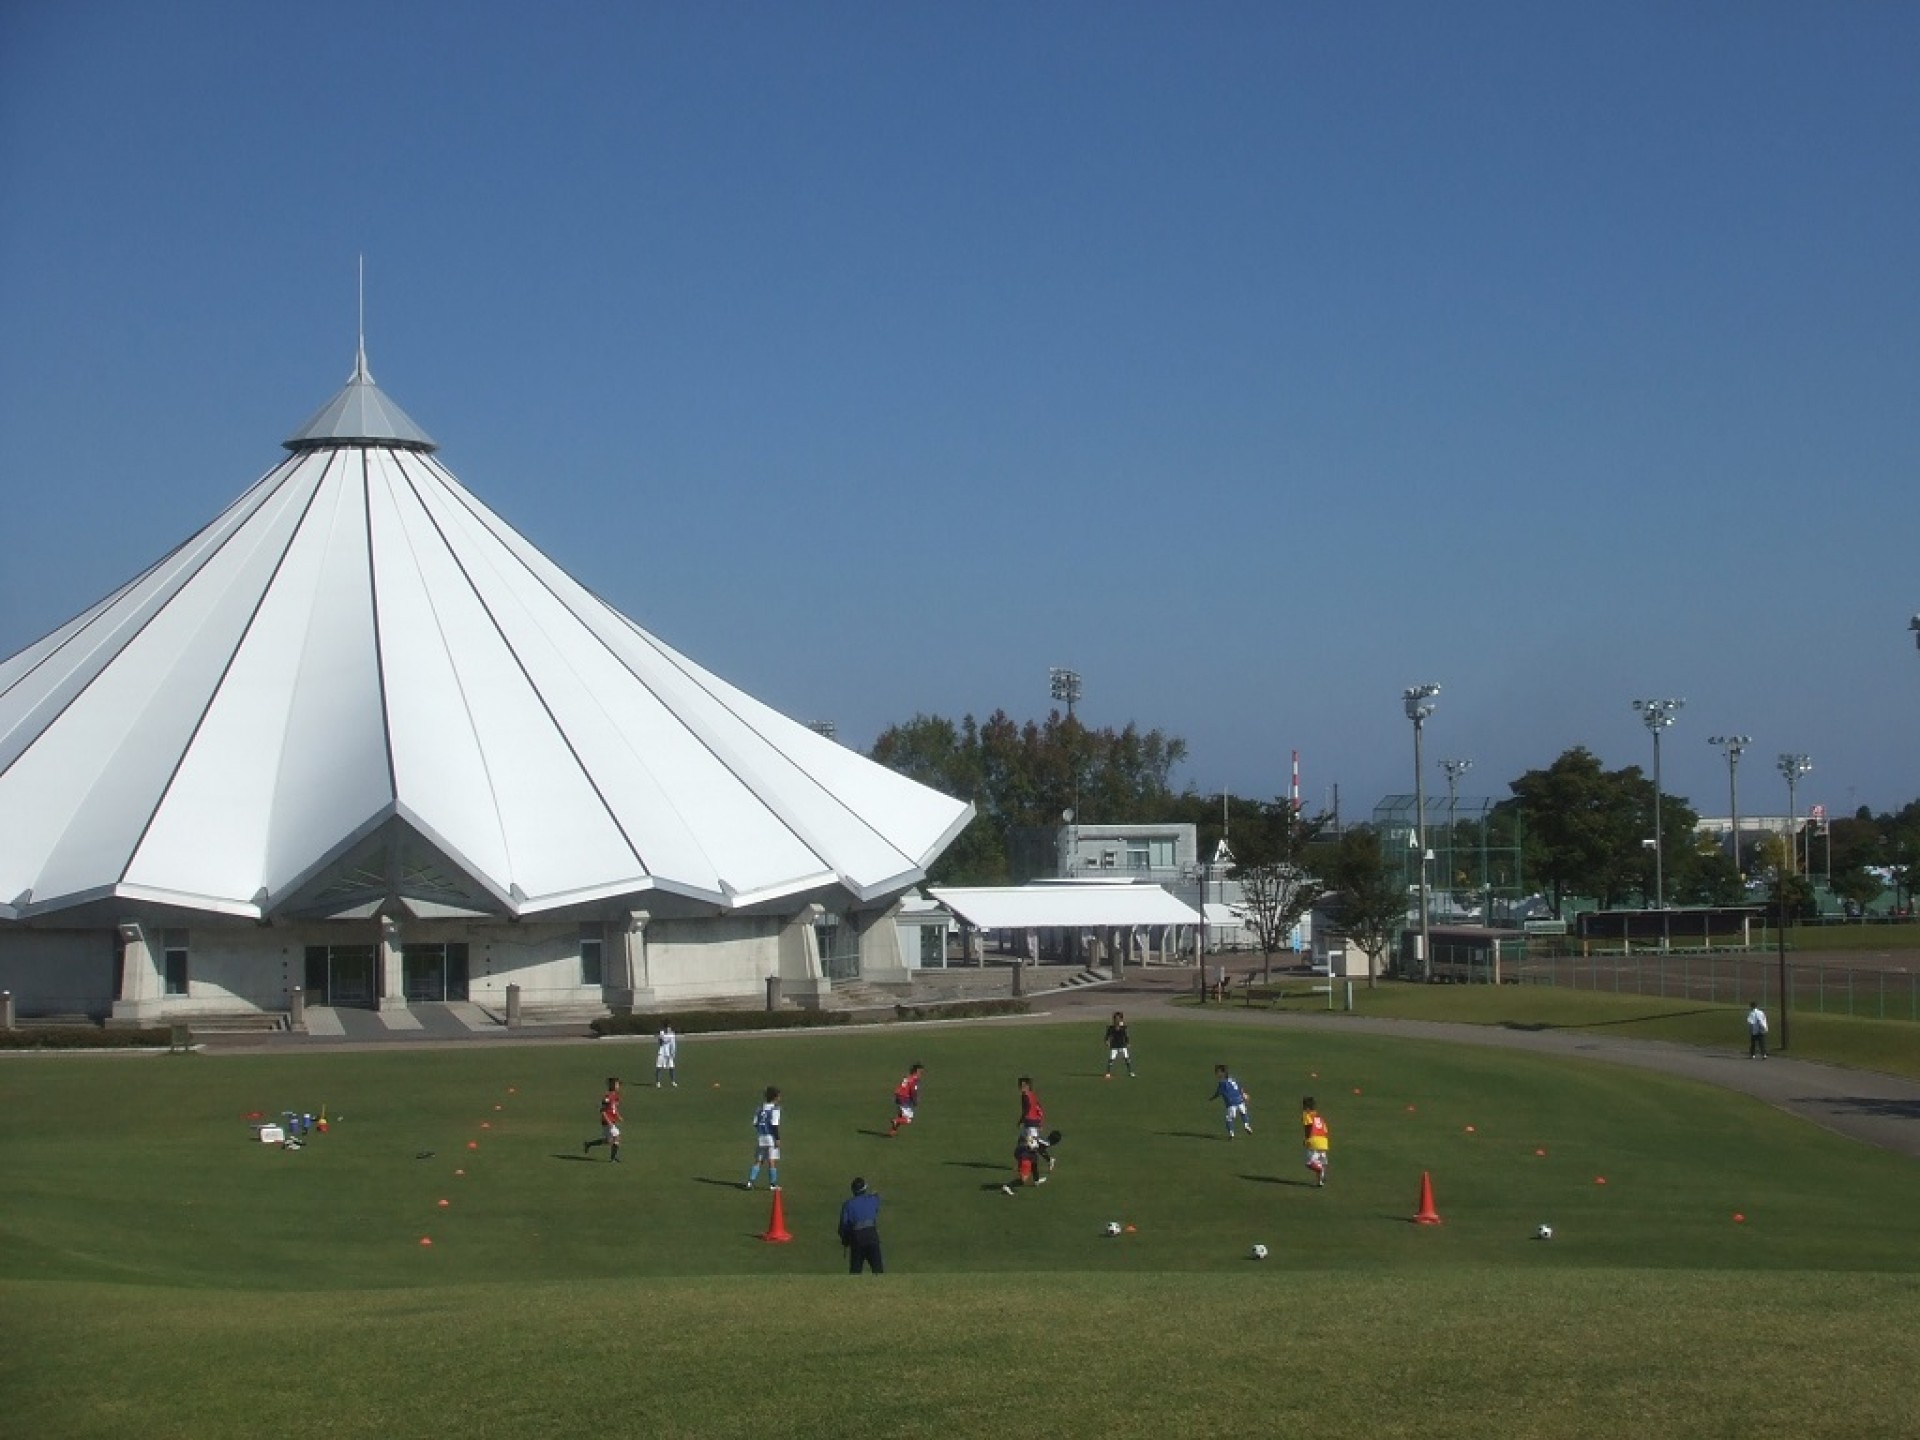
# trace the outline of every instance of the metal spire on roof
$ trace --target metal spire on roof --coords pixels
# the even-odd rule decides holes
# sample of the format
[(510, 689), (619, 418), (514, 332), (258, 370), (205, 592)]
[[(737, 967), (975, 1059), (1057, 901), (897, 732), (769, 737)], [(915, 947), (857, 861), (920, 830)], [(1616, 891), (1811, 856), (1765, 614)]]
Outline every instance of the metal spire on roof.
[(373, 383), (366, 361), (364, 310), (364, 253), (358, 257), (358, 323), (357, 327), (358, 343), (356, 366), (352, 380), (369, 384)]
[(360, 259), (360, 274), (357, 351), (354, 370), (344, 388), (284, 443), (286, 449), (297, 451), (344, 446), (390, 446), (424, 452), (436, 450), (438, 445), (404, 411), (378, 389), (367, 366), (364, 325), (364, 256)]

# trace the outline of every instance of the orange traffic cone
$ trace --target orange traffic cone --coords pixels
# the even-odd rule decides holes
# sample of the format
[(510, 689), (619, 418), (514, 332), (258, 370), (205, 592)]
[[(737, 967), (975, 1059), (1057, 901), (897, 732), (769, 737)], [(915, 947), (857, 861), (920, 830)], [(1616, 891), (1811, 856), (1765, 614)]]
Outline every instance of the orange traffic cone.
[(794, 1238), (786, 1227), (784, 1219), (782, 1191), (775, 1187), (772, 1191), (772, 1208), (769, 1228), (761, 1237), (763, 1241), (773, 1243), (788, 1243)]
[(1413, 1223), (1427, 1225), (1441, 1224), (1442, 1220), (1435, 1208), (1432, 1187), (1429, 1172), (1423, 1171), (1420, 1193), (1418, 1214), (1414, 1217)]

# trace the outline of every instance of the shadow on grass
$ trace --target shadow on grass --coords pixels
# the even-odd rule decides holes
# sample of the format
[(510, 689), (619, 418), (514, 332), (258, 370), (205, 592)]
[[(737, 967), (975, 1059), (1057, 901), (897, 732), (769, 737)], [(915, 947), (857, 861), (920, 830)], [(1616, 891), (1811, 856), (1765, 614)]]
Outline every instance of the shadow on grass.
[(1873, 1097), (1843, 1096), (1839, 1097), (1800, 1097), (1790, 1102), (1821, 1109), (1888, 1119), (1907, 1120), (1920, 1120), (1920, 1101)]
[(941, 1163), (946, 1166), (956, 1168), (968, 1168), (1004, 1172), (1008, 1167), (1002, 1163), (956, 1160), (949, 1160)]
[(1571, 1024), (1543, 1022), (1500, 1021), (1497, 1028), (1518, 1032), (1531, 1033), (1559, 1031), (1582, 1031), (1634, 1025), (1655, 1021), (1684, 1018), (1702, 1015), (1717, 1015), (1726, 1013), (1726, 1007), (1704, 1007), (1657, 1014)]
[(864, 1136), (875, 1138), (888, 1139), (895, 1138), (891, 1132), (880, 1131), (866, 1128), (858, 1128), (857, 1133)]
[(725, 1188), (732, 1190), (738, 1190), (742, 1188), (742, 1183), (738, 1180), (728, 1180), (704, 1176), (693, 1177), (694, 1183)]
[(1302, 1179), (1275, 1176), (1243, 1174), (1238, 1177), (1244, 1181), (1253, 1183), (1291, 1186), (1303, 1188), (1320, 1188)]
[(1212, 1141), (1224, 1138), (1219, 1132), (1169, 1131), (1160, 1131), (1155, 1134), (1175, 1138), (1183, 1138), (1206, 1141)]
[(575, 1152), (566, 1152), (562, 1153), (556, 1153), (550, 1157), (556, 1160), (578, 1163), (593, 1163), (590, 1156)]

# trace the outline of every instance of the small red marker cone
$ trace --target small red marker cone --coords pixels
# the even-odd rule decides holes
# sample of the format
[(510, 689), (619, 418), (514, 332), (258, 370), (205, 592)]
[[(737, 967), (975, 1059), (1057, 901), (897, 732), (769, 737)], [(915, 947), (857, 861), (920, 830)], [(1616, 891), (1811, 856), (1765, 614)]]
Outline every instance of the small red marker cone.
[(1360, 1095), (1362, 1092), (1359, 1087), (1355, 1087), (1352, 1092), (1355, 1095)]
[(1137, 1233), (1137, 1225), (1129, 1224), (1124, 1227), (1126, 1233), (1130, 1234)]
[(464, 1177), (464, 1169), (457, 1168), (454, 1173), (456, 1177)]
[(437, 1201), (438, 1207), (445, 1208), (450, 1206), (450, 1202), (447, 1198), (442, 1198)]
[(1732, 1216), (1733, 1223), (1740, 1224), (1745, 1223), (1746, 1218), (1743, 1213), (1735, 1212)]
[(466, 1147), (470, 1150), (477, 1150), (479, 1147), (477, 1141), (468, 1141)]
[(1608, 1183), (1606, 1177), (1602, 1176), (1596, 1176), (1594, 1182), (1597, 1186), (1604, 1186)]
[(1464, 1127), (1465, 1133), (1470, 1134), (1476, 1133), (1476, 1127), (1470, 1124)]
[(422, 1236), (420, 1240), (420, 1245), (424, 1247), (431, 1247), (433, 1243), (430, 1237), (426, 1237)]
[(769, 1229), (760, 1237), (763, 1241), (771, 1243), (788, 1243), (794, 1238), (785, 1226), (783, 1207), (783, 1192), (776, 1187), (772, 1192), (772, 1208)]
[(1544, 1157), (1548, 1154), (1545, 1148), (1536, 1148), (1534, 1152), (1536, 1157)]
[(1419, 1208), (1413, 1223), (1428, 1225), (1437, 1225), (1443, 1223), (1435, 1208), (1433, 1194), (1429, 1172), (1423, 1171), (1420, 1191)]

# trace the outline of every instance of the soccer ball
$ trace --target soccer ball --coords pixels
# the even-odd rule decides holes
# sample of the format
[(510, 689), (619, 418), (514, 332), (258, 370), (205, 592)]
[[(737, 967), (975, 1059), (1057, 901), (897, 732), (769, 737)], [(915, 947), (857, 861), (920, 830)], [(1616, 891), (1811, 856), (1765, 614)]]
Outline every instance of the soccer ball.
[(1551, 1240), (1553, 1237), (1553, 1229), (1551, 1225), (1543, 1224), (1537, 1227), (1536, 1234), (1536, 1238), (1543, 1241)]
[(1256, 1243), (1252, 1246), (1250, 1254), (1252, 1259), (1259, 1260), (1265, 1260), (1269, 1254), (1268, 1247), (1263, 1244)]
[(1118, 1236), (1122, 1234), (1122, 1227), (1119, 1221), (1109, 1221), (1105, 1227), (1105, 1233), (1109, 1236)]

